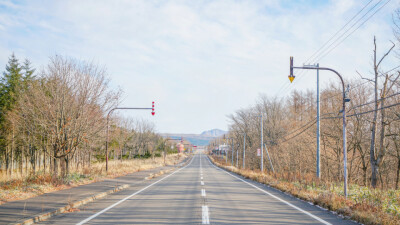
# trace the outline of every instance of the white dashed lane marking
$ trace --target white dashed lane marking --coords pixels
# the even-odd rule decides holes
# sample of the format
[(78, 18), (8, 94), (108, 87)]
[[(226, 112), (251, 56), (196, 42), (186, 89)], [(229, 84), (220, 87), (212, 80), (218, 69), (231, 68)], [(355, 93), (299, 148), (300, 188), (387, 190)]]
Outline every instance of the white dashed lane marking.
[(209, 219), (209, 217), (208, 206), (202, 206), (202, 224), (210, 224)]

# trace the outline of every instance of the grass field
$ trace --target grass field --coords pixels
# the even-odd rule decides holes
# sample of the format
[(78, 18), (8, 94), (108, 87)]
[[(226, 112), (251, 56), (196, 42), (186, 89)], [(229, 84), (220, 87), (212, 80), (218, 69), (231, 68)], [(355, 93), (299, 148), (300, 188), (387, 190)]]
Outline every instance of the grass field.
[[(153, 159), (137, 159), (121, 161), (110, 161), (108, 174), (105, 170), (105, 162), (91, 164), (91, 167), (79, 168), (72, 168), (70, 173), (66, 179), (54, 181), (50, 173), (37, 172), (35, 176), (30, 176), (20, 177), (17, 175), (10, 177), (4, 174), (0, 174), (0, 205), (6, 202), (25, 199), (33, 197), (42, 194), (90, 183), (102, 180), (106, 178), (112, 178), (125, 175), (127, 174), (159, 167), (164, 165), (164, 159), (161, 157), (157, 157)], [(187, 157), (185, 154), (172, 154), (166, 156), (166, 165), (172, 165), (177, 164)]]

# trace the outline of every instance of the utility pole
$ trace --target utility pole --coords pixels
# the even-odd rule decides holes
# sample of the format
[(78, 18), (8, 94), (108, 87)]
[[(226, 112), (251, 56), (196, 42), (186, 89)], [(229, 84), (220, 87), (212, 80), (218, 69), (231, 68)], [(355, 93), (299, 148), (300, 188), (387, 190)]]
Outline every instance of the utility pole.
[(262, 173), (263, 171), (263, 116), (262, 111), (260, 115), (253, 116), (256, 117), (260, 117), (260, 145), (261, 149), (260, 147), (261, 153), (261, 158), (260, 162), (261, 160), (260, 167)]
[(232, 152), (231, 156), (232, 154), (232, 161), (231, 165), (233, 166), (233, 161), (234, 153), (233, 155), (234, 150), (233, 145), (233, 138), (231, 138), (231, 144), (232, 142), (231, 148)]
[(262, 112), (260, 117), (261, 129), (261, 173), (263, 173), (263, 116)]
[[(232, 160), (231, 164), (233, 167), (233, 156), (234, 158), (233, 154), (233, 150), (234, 152), (233, 147), (233, 138), (226, 138), (224, 134), (224, 140), (232, 140), (231, 141), (232, 145), (231, 143), (231, 153), (232, 157), (231, 161)], [(227, 165), (228, 154), (227, 152), (226, 155), (226, 163)], [(229, 143), (228, 141), (226, 142)]]
[(343, 129), (343, 134), (342, 132), (343, 138), (343, 154), (344, 186), (344, 194), (347, 199), (347, 184), (348, 180), (347, 173), (347, 150), (346, 129), (346, 102), (348, 102), (351, 100), (347, 98), (348, 87), (346, 91), (345, 84), (343, 78), (338, 72), (333, 69), (325, 67), (313, 67), (307, 66), (297, 67), (293, 66), (293, 57), (290, 57), (290, 72), (289, 79), (292, 83), (295, 77), (293, 74), (293, 69), (301, 69), (318, 70), (316, 71), (323, 70), (327, 70), (333, 72), (339, 77), (342, 84), (342, 108), (340, 112), (342, 113)]
[(268, 149), (265, 143), (264, 142), (265, 151), (266, 149), (267, 156), (269, 160), (271, 168), (273, 173), (275, 173), (274, 168), (272, 164), (272, 161), (269, 155)]
[(319, 63), (316, 64), (317, 70), (317, 129), (317, 145), (316, 164), (317, 178), (319, 179), (321, 178), (320, 167), (320, 91), (319, 84), (320, 86), (319, 77)]
[(237, 148), (236, 154), (237, 152), (236, 157), (236, 167), (239, 168), (238, 165), (238, 157), (239, 153), (238, 155), (239, 152)]
[(316, 126), (316, 141), (317, 145), (316, 152), (316, 176), (319, 180), (321, 177), (320, 168), (320, 91), (319, 72), (319, 63), (318, 63), (314, 65), (304, 65), (304, 67), (315, 68), (317, 71), (317, 107)]
[(244, 138), (243, 145), (244, 146), (243, 149), (243, 169), (245, 169), (245, 154), (246, 146), (245, 148), (246, 144), (246, 133), (243, 133)]

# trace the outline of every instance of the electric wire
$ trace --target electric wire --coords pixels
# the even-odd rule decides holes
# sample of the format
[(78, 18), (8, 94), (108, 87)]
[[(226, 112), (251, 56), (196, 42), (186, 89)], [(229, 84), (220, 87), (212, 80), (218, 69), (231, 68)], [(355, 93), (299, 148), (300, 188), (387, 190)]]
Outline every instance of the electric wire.
[(294, 130), (289, 133), (284, 136), (289, 136), (304, 128), (305, 127), (306, 127), (311, 123), (315, 124), (314, 123), (316, 122), (316, 118), (315, 118), (311, 120), (310, 120), (306, 123), (300, 127)]
[[(373, 0), (371, 0), (366, 4), (365, 4), (363, 8), (358, 11), (352, 18), (333, 35), (332, 35), (330, 39), (326, 42), (315, 52), (302, 64), (305, 64), (311, 60), (309, 59), (317, 59), (317, 56), (319, 56), (325, 52), (320, 50), (324, 49), (328, 49), (337, 41), (342, 37), (352, 28), (374, 9), (384, 0), (380, 0), (373, 6), (361, 17), (354, 23), (344, 32), (339, 36), (326, 48), (325, 47), (334, 37), (347, 27), (347, 25), (351, 23)], [(359, 26), (348, 35), (345, 38), (326, 53), (322, 56), (325, 57), (340, 44), (358, 29), (382, 8), (391, 0), (389, 0), (383, 5), (368, 18), (364, 21), (362, 22), (360, 26)], [(286, 91), (290, 87), (287, 85), (283, 85), (278, 91), (276, 95), (280, 94), (282, 91)], [(306, 76), (301, 76), (302, 74), (300, 73), (296, 76), (298, 76), (297, 82)], [(316, 62), (321, 59), (322, 59), (322, 57), (317, 60), (313, 60)]]
[(283, 143), (293, 139), (294, 138), (300, 135), (312, 127), (316, 122), (315, 120), (315, 122), (311, 124), (306, 128), (304, 129), (300, 132), (293, 136), (289, 138), (285, 138), (285, 137), (289, 136), (287, 134), (284, 138), (283, 136), (284, 140), (279, 143)]
[(348, 112), (349, 112), (354, 109), (364, 106), (369, 105), (374, 103), (379, 102), (385, 99), (393, 97), (400, 94), (400, 92), (398, 92), (396, 93), (386, 97), (381, 98), (377, 101), (372, 101), (359, 105), (353, 107), (348, 110)]
[(351, 22), (369, 5), (373, 0), (371, 0), (366, 4), (365, 4), (363, 8), (356, 13), (347, 23), (338, 30), (335, 34), (330, 37), (328, 41), (327, 41), (315, 52), (304, 62), (307, 63), (319, 52), (337, 35), (338, 34)]
[[(291, 136), (293, 133), (297, 133), (296, 132), (292, 132), (281, 138), (285, 139), (279, 142), (282, 143), (283, 143), (293, 139), (302, 134), (313, 126), (317, 121), (311, 120), (306, 124), (301, 127), (302, 128), (304, 128), (304, 129), (299, 132), (293, 136)], [(359, 113), (355, 113), (350, 115), (346, 115), (346, 118), (349, 117), (357, 116), (385, 109), (400, 105), (400, 101), (399, 103), (397, 103), (376, 109), (363, 112)], [(344, 118), (341, 116), (338, 116), (334, 117), (323, 117), (320, 119), (339, 119)], [(285, 138), (289, 136), (290, 136), (292, 137), (287, 138)], [(301, 129), (296, 129), (296, 131), (297, 131)], [(312, 123), (310, 124), (310, 122), (314, 122)], [(331, 114), (329, 113), (328, 113), (326, 114)], [(309, 125), (307, 125), (308, 123)], [(305, 128), (303, 127), (307, 127)]]
[[(378, 111), (389, 108), (400, 105), (400, 101), (399, 103), (397, 103), (383, 107), (379, 108), (375, 110), (375, 109), (363, 112), (351, 114), (352, 115), (346, 115), (346, 117), (351, 117), (355, 116), (362, 115), (370, 113), (377, 111)], [(333, 119), (342, 118), (342, 116), (337, 116), (335, 117), (324, 117), (320, 119)]]
[[(336, 93), (334, 94), (330, 94), (330, 95), (320, 99), (320, 102), (327, 100), (332, 98), (344, 94), (342, 93)], [(365, 84), (366, 84), (371, 81), (367, 80), (363, 82), (356, 85), (350, 87), (349, 90), (349, 91), (364, 85)], [(398, 68), (400, 68), (400, 65), (399, 65), (385, 72), (382, 72), (379, 74), (383, 75), (393, 71), (394, 70)], [(314, 106), (312, 104), (304, 110), (306, 112), (312, 107)], [(312, 103), (317, 103), (317, 101), (316, 101)], [(389, 95), (388, 97), (385, 98), (389, 98)], [(392, 97), (391, 95), (390, 97)]]
[(370, 19), (386, 5), (392, 0), (389, 0), (385, 3), (379, 8), (371, 15), (365, 20), (355, 29), (351, 32), (343, 39), (332, 48), (325, 53), (325, 54), (320, 57), (315, 59), (315, 61), (319, 61), (326, 57), (326, 56), (342, 43), (351, 35), (356, 31)]

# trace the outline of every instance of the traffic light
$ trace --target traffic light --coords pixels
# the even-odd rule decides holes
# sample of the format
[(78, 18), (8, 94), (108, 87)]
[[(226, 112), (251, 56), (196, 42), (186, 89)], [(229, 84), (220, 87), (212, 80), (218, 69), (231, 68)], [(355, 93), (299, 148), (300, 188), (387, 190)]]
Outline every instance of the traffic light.
[(154, 100), (152, 103), (152, 110), (151, 114), (154, 116), (155, 115), (154, 106)]
[(292, 83), (295, 78), (295, 76), (293, 74), (293, 58), (291, 55), (290, 60), (290, 75), (288, 77), (291, 83)]

